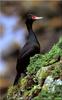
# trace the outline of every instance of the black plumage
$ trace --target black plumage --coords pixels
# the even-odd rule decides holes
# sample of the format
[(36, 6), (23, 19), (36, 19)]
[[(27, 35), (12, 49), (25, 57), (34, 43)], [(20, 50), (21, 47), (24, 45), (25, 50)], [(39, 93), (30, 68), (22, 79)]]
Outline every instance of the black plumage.
[(17, 61), (17, 66), (16, 67), (17, 73), (14, 83), (14, 85), (17, 84), (20, 77), (21, 73), (24, 73), (26, 69), (26, 68), (28, 65), (30, 61), (30, 57), (36, 54), (40, 53), (40, 45), (35, 34), (32, 29), (32, 24), (34, 20), (35, 22), (35, 20), (40, 18), (40, 19), (42, 18), (34, 16), (31, 14), (27, 14), (25, 22), (28, 30), (29, 34), (27, 42), (23, 48), (22, 49)]

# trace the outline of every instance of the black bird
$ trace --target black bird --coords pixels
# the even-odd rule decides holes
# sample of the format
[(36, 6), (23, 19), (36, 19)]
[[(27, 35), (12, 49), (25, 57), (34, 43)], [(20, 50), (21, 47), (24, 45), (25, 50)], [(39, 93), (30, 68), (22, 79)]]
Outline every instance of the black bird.
[(27, 42), (25, 45), (22, 49), (17, 61), (17, 66), (16, 67), (17, 73), (14, 83), (15, 86), (17, 84), (20, 77), (21, 73), (24, 73), (26, 69), (27, 65), (28, 66), (30, 59), (30, 57), (36, 54), (40, 53), (40, 45), (35, 34), (32, 29), (32, 24), (35, 20), (39, 19), (43, 19), (43, 17), (38, 17), (33, 15), (29, 13), (26, 15), (26, 20), (25, 21), (29, 34)]

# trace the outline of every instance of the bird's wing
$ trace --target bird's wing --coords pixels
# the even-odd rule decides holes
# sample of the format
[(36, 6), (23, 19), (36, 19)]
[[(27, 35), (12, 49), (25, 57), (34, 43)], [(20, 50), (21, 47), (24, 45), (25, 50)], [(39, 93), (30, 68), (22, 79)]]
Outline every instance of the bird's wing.
[(22, 48), (21, 52), (18, 58), (17, 63), (16, 69), (18, 73), (24, 72), (24, 68), (25, 70), (26, 68), (29, 63), (31, 55), (32, 56), (36, 53), (35, 50), (36, 50), (34, 46), (32, 44), (28, 43), (23, 47), (23, 50)]
[(15, 80), (14, 85), (17, 84), (18, 81), (20, 77), (20, 74), (24, 72), (29, 63), (30, 59), (31, 56), (35, 55), (35, 54), (40, 52), (40, 48), (37, 47), (37, 46), (30, 43), (27, 43), (23, 48), (19, 57), (17, 61), (17, 67), (16, 65), (17, 74)]
[(29, 57), (34, 55), (35, 54), (40, 52), (40, 47), (38, 45), (29, 43), (25, 43), (27, 44), (22, 48), (19, 58), (23, 59), (24, 58), (28, 57), (29, 55)]

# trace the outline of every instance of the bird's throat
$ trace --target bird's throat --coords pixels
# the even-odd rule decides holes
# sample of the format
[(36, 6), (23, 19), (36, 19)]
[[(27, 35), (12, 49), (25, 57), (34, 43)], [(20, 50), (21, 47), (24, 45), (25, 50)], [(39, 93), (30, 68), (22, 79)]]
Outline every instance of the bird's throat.
[(32, 29), (32, 23), (26, 23), (27, 28), (29, 32), (29, 34)]

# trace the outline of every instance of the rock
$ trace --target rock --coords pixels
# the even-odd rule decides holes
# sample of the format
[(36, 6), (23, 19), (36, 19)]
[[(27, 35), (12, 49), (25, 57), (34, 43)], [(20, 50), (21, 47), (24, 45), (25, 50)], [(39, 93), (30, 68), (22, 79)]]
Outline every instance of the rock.
[(7, 100), (42, 100), (40, 99), (45, 100), (62, 100), (62, 38), (60, 38), (59, 42), (53, 46), (51, 50), (47, 53), (43, 55), (41, 54), (36, 54), (34, 57), (30, 58), (30, 63), (27, 68), (26, 76), (25, 76), (21, 78), (20, 79), (17, 86), (15, 86), (9, 87), (9, 89), (7, 95)]

